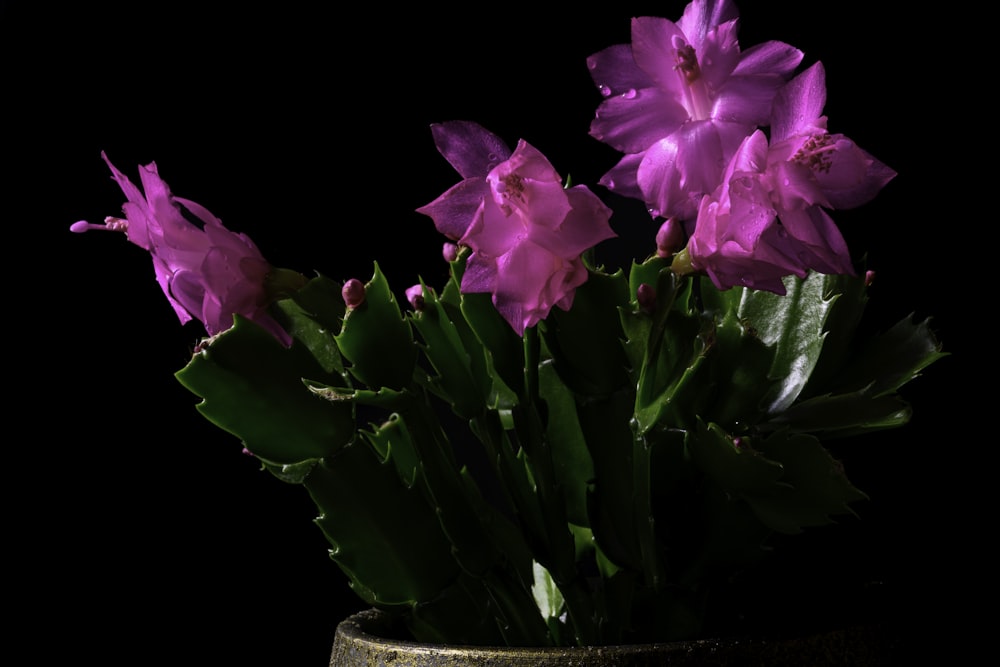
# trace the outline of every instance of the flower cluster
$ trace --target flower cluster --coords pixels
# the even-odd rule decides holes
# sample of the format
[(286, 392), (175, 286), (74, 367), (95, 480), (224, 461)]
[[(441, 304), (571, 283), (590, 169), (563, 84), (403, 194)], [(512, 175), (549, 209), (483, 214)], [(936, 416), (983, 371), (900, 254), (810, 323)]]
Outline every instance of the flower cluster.
[(595, 264), (593, 249), (615, 236), (612, 210), (594, 189), (566, 182), (540, 150), (521, 139), (515, 147), (472, 120), (432, 124), (434, 145), (461, 177), (457, 184), (417, 209), (442, 234), (450, 278), (440, 288), (420, 281), (404, 291), (401, 305), (376, 262), (371, 280), (335, 280), (272, 267), (248, 238), (229, 231), (201, 205), (172, 195), (153, 164), (141, 168), (142, 192), (107, 161), (126, 198), (124, 217), (74, 224), (71, 230), (115, 229), (152, 255), (156, 278), (182, 322), (198, 319), (209, 333), (176, 378), (197, 396), (203, 416), (235, 436), (268, 472), (309, 491), (334, 559), (363, 601), (393, 616), (416, 639), (481, 644), (540, 645), (606, 644), (697, 637), (713, 631), (709, 611), (732, 577), (765, 558), (771, 537), (830, 523), (862, 497), (821, 441), (904, 425), (910, 409), (896, 391), (944, 353), (925, 323), (903, 320), (886, 332), (862, 335), (867, 283), (829, 212), (868, 203), (896, 173), (827, 125), (825, 71), (820, 62), (798, 71), (804, 54), (781, 41), (741, 49), (737, 39), (737, 9), (730, 0), (693, 0), (677, 22), (648, 16), (632, 20), (632, 43), (610, 46), (586, 62), (603, 97), (589, 133), (623, 154), (597, 185), (643, 203), (650, 216), (616, 223), (648, 226), (649, 244), (626, 269)]

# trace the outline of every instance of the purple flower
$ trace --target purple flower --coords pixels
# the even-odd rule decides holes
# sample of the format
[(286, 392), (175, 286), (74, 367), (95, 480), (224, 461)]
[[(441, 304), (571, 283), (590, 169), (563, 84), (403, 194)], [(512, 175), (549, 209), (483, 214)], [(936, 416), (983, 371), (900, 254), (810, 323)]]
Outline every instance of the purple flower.
[(585, 186), (566, 188), (552, 165), (539, 151), (522, 140), (512, 154), (500, 139), (474, 122), (455, 121), (432, 126), (437, 147), (464, 179), (418, 212), (431, 216), (440, 232), (473, 250), (467, 261), (460, 288), (463, 293), (491, 292), (496, 308), (518, 334), (547, 316), (554, 305), (567, 310), (571, 307), (575, 289), (586, 281), (588, 273), (580, 255), (601, 241), (615, 236), (609, 224), (611, 210)]
[(600, 183), (622, 195), (643, 200), (653, 216), (693, 218), (703, 195), (712, 193), (719, 184), (723, 170), (744, 138), (767, 121), (775, 91), (788, 80), (801, 60), (802, 52), (782, 42), (770, 41), (741, 52), (736, 38), (738, 13), (731, 0), (693, 0), (676, 23), (657, 17), (633, 18), (631, 43), (612, 46), (587, 59), (593, 80), (606, 99), (599, 106), (589, 133), (625, 154), (617, 165), (605, 174)]
[[(71, 226), (71, 231), (80, 232), (96, 229), (124, 232), (131, 242), (150, 252), (157, 281), (182, 324), (194, 319), (201, 321), (209, 334), (214, 335), (231, 327), (236, 313), (261, 325), (287, 346), (292, 339), (266, 311), (269, 302), (264, 283), (272, 268), (247, 236), (228, 231), (220, 220), (199, 204), (173, 195), (158, 173), (155, 162), (140, 168), (142, 191), (116, 168), (102, 151), (102, 156), (128, 200), (123, 206), (125, 219), (110, 217), (101, 225), (80, 221)], [(203, 224), (200, 228), (185, 217), (185, 211)]]
[(548, 315), (554, 305), (567, 311), (571, 306), (576, 288), (587, 280), (588, 272), (581, 258), (582, 252), (615, 235), (609, 224), (611, 210), (585, 186), (564, 187), (559, 176), (547, 159), (533, 147), (521, 140), (511, 157), (491, 171), (487, 179), (491, 196), (485, 199), (470, 227), (459, 242), (472, 248), (462, 280), (461, 292), (490, 292), (498, 310), (519, 335)]
[(821, 115), (826, 99), (825, 77), (822, 65), (817, 63), (791, 81), (775, 98), (771, 144), (760, 129), (744, 141), (724, 173), (723, 183), (712, 196), (706, 196), (701, 202), (695, 228), (687, 248), (692, 269), (705, 271), (720, 290), (739, 285), (785, 294), (782, 278), (792, 274), (803, 278), (809, 269), (826, 274), (854, 274), (846, 241), (824, 208), (837, 209), (851, 208), (870, 201), (896, 173), (840, 134), (831, 134), (826, 130), (827, 118)]
[(489, 186), (486, 181), (487, 174), (500, 163), (511, 157), (511, 150), (501, 139), (478, 124), (470, 121), (452, 121), (430, 125), (437, 149), (459, 173), (463, 179), (432, 202), (415, 210), (431, 217), (438, 231), (453, 241), (458, 241), (465, 233), (485, 198), (489, 196)]

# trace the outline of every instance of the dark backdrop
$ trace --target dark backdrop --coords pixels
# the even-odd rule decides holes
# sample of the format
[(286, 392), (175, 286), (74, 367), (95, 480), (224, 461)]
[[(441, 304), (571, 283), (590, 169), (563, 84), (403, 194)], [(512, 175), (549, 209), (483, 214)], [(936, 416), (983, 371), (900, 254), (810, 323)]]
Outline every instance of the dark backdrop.
[[(594, 184), (617, 156), (586, 133), (599, 99), (584, 63), (588, 54), (629, 39), (629, 18), (637, 14), (679, 18), (684, 2), (610, 2), (583, 9), (478, 4), (447, 11), (417, 3), (345, 11), (323, 4), (291, 1), (222, 12), (203, 2), (169, 3), (3, 3), (0, 15), (4, 122), (4, 215), (8, 264), (8, 351), (15, 378), (7, 448), (8, 516), (16, 531), (22, 618), (69, 631), (58, 650), (79, 650), (106, 663), (135, 662), (148, 655), (236, 664), (324, 665), (338, 620), (361, 607), (329, 558), (307, 494), (260, 471), (235, 440), (197, 416), (194, 398), (173, 379), (201, 332), (193, 325), (180, 328), (153, 278), (148, 256), (116, 235), (70, 235), (71, 222), (118, 214), (124, 199), (99, 157), (102, 150), (135, 181), (137, 165), (155, 161), (175, 193), (206, 205), (232, 229), (250, 234), (272, 263), (341, 279), (370, 276), (376, 259), (399, 294), (420, 275), (433, 284), (443, 279), (439, 237), (428, 219), (413, 211), (458, 180), (432, 144), (429, 123), (452, 119), (476, 120), (514, 144), (523, 136), (577, 183)], [(743, 48), (770, 38), (789, 42), (827, 65), (830, 124), (900, 172), (873, 203), (858, 212), (835, 213), (853, 249), (879, 272), (870, 303), (883, 327), (913, 312), (932, 321), (952, 355), (903, 390), (916, 412), (907, 428), (837, 449), (854, 481), (872, 497), (855, 519), (803, 541), (831, 572), (855, 568), (898, 585), (906, 611), (931, 627), (956, 612), (939, 601), (957, 575), (947, 556), (968, 551), (966, 529), (976, 521), (958, 491), (974, 487), (968, 469), (979, 467), (963, 429), (971, 402), (962, 387), (972, 338), (962, 323), (955, 271), (961, 267), (950, 241), (961, 192), (939, 135), (925, 127), (930, 103), (925, 63), (949, 59), (925, 39), (917, 56), (914, 37), (899, 21), (932, 26), (939, 18), (915, 13), (911, 3), (789, 1), (741, 4)], [(653, 231), (617, 228), (626, 240), (649, 240)]]

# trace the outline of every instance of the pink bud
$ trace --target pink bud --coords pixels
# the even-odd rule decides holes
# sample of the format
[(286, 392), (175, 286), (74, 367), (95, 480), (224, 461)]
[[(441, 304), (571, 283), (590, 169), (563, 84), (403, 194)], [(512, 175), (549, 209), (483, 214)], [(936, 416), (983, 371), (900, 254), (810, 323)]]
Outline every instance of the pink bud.
[(444, 258), (447, 262), (453, 262), (459, 256), (459, 249), (457, 245), (446, 241), (443, 245), (443, 249), (442, 253)]
[(681, 249), (684, 239), (684, 232), (682, 224), (675, 218), (671, 217), (664, 221), (656, 234), (657, 254), (660, 257), (668, 257), (674, 254)]
[(646, 283), (642, 283), (637, 287), (636, 297), (640, 308), (643, 312), (652, 313), (655, 308), (657, 295), (655, 289), (650, 285)]
[(419, 283), (406, 289), (405, 294), (407, 299), (414, 310), (419, 311), (423, 310), (424, 302), (423, 287)]
[(366, 295), (364, 283), (357, 279), (353, 278), (345, 282), (342, 289), (342, 295), (347, 308), (352, 309), (357, 307), (364, 303)]
[(876, 274), (873, 270), (866, 270), (864, 282), (865, 286), (870, 286), (873, 282)]

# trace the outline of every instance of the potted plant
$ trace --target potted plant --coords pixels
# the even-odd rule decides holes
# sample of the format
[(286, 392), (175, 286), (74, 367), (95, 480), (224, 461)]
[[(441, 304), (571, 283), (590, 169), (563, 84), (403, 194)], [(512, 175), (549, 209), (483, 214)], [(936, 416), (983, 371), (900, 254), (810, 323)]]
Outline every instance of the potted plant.
[[(904, 425), (910, 412), (897, 390), (944, 354), (926, 322), (905, 318), (886, 331), (869, 331), (864, 315), (873, 273), (852, 255), (832, 216), (868, 203), (896, 173), (827, 123), (824, 66), (781, 41), (740, 48), (733, 2), (693, 1), (679, 19), (635, 18), (631, 43), (608, 46), (587, 61), (601, 101), (590, 134), (621, 153), (620, 161), (594, 187), (567, 180), (532, 142), (502, 138), (472, 120), (448, 120), (431, 126), (435, 146), (458, 173), (456, 185), (418, 207), (442, 236), (447, 281), (391, 287), (376, 262), (369, 277), (338, 280), (273, 266), (247, 236), (231, 232), (205, 206), (173, 195), (153, 163), (140, 168), (141, 188), (104, 157), (127, 199), (122, 217), (74, 224), (73, 231), (117, 230), (151, 253), (157, 278), (180, 321), (198, 320), (208, 333), (176, 377), (199, 398), (201, 414), (239, 439), (267, 472), (305, 489), (318, 508), (317, 524), (359, 599), (412, 641), (454, 645), (564, 648), (666, 643), (736, 633), (749, 607), (737, 595), (746, 572), (766, 564), (772, 544), (831, 522), (864, 498), (824, 443)], [(622, 267), (600, 262), (600, 245), (617, 235), (615, 211), (597, 192), (640, 201), (649, 238)]]

